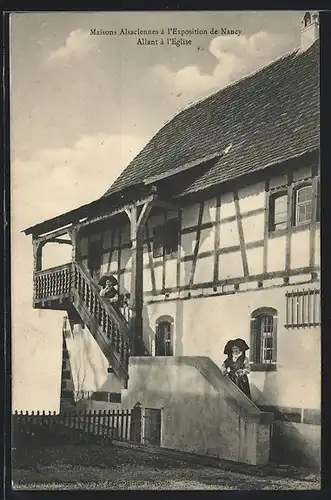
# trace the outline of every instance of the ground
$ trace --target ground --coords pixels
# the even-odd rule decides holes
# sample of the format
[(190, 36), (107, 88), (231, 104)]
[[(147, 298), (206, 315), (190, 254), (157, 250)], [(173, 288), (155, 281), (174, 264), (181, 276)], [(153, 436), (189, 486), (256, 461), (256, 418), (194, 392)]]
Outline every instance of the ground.
[(255, 473), (250, 470), (246, 473), (236, 471), (236, 468), (217, 466), (203, 465), (165, 455), (160, 452), (153, 452), (121, 446), (105, 447), (93, 445), (64, 445), (56, 447), (31, 448), (13, 456), (13, 483), (15, 489), (34, 490), (70, 490), (74, 489), (125, 490), (149, 489), (154, 490), (315, 490), (320, 489), (319, 474), (302, 469), (276, 467), (274, 472), (269, 468), (267, 473), (260, 470)]

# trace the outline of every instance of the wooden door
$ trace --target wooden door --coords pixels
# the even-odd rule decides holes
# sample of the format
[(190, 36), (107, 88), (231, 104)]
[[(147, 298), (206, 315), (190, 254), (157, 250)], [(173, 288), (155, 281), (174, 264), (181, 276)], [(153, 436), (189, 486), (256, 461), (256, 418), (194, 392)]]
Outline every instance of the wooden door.
[(151, 445), (160, 446), (161, 444), (161, 409), (157, 409), (145, 408), (144, 421), (144, 442)]

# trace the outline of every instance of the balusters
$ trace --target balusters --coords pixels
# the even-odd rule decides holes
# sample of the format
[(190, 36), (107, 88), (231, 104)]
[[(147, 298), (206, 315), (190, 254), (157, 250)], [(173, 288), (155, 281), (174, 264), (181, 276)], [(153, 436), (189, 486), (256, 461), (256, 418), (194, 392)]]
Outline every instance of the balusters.
[(53, 293), (56, 297), (57, 296), (60, 294), (60, 280), (61, 276), (59, 272), (56, 272), (55, 274), (54, 285), (54, 289)]

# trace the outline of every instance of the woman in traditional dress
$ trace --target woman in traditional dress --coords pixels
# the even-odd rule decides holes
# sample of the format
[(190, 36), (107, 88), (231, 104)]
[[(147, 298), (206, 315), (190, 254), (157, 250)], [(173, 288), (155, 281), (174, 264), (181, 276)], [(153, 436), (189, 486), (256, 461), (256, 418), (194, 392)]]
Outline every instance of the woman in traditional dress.
[(100, 296), (108, 300), (111, 304), (117, 308), (119, 299), (117, 287), (118, 287), (118, 283), (116, 279), (112, 276), (108, 276), (104, 275), (99, 281), (99, 285), (103, 287), (102, 288), (100, 292)]
[(250, 388), (247, 374), (248, 375), (250, 372), (249, 360), (245, 355), (245, 353), (249, 348), (245, 341), (239, 338), (234, 340), (230, 340), (226, 345), (224, 349), (224, 354), (226, 354), (227, 358), (224, 362), (221, 368), (222, 373), (230, 378), (247, 397), (251, 398)]

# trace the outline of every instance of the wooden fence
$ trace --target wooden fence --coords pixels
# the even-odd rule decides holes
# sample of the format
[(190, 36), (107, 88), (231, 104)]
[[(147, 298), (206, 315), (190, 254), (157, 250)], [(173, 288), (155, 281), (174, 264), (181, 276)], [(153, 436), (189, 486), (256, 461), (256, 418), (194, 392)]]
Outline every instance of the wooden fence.
[(39, 445), (52, 444), (96, 443), (105, 444), (110, 444), (114, 441), (128, 441), (141, 442), (141, 411), (140, 407), (136, 407), (131, 410), (101, 410), (97, 411), (87, 410), (64, 413), (61, 414), (40, 412), (15, 412), (12, 417), (13, 441), (14, 447), (26, 443)]

